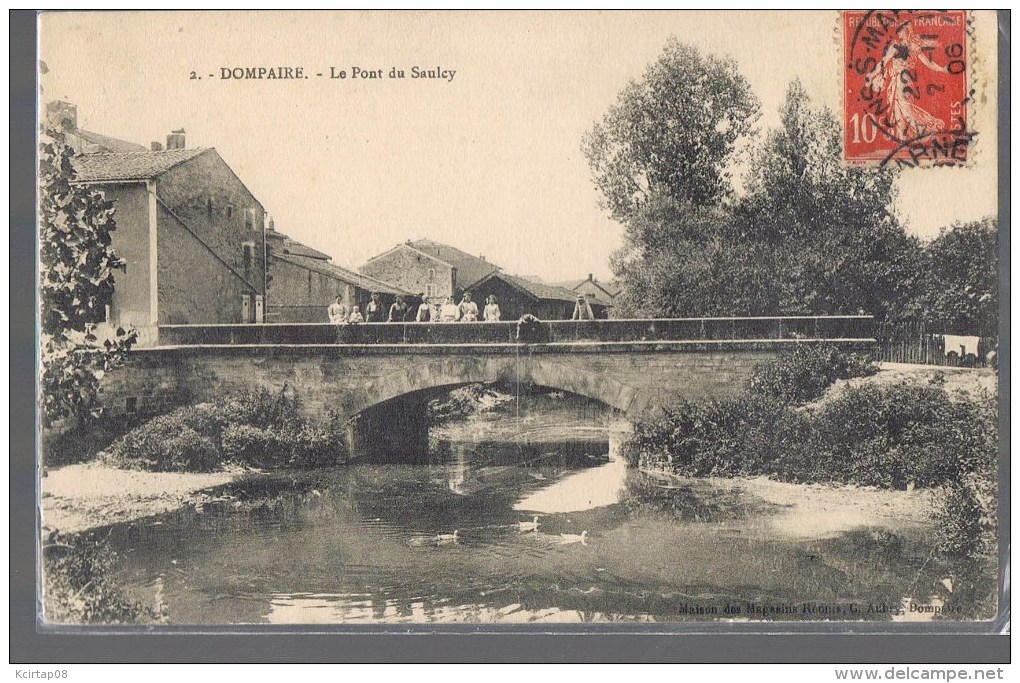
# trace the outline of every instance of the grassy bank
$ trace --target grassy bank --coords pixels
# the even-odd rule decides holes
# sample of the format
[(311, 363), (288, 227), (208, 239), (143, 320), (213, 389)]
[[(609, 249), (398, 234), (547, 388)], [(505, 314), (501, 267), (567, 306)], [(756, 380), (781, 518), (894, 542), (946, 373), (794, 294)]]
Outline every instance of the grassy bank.
[(927, 489), (933, 502), (933, 551), (953, 565), (956, 579), (946, 595), (946, 601), (964, 603), (968, 614), (988, 616), (994, 609), (998, 461), (997, 398), (985, 390), (948, 390), (946, 375), (924, 371), (918, 379), (898, 368), (895, 378), (883, 378), (867, 360), (847, 357), (834, 350), (804, 348), (758, 369), (744, 395), (724, 401), (678, 401), (666, 407), (659, 417), (637, 423), (625, 450), (630, 464), (689, 477), (768, 477), (777, 481), (806, 484), (831, 483), (896, 490)]

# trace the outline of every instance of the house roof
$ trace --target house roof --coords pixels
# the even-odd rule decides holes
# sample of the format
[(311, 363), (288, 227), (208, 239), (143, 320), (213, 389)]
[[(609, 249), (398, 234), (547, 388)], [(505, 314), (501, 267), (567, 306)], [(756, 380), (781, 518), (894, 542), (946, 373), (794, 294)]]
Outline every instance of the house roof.
[(376, 291), (387, 294), (395, 294), (408, 295), (412, 293), (397, 286), (338, 266), (330, 262), (315, 258), (290, 254), (273, 253), (273, 257), (309, 270), (329, 276), (356, 286), (367, 291)]
[[(98, 133), (81, 129), (76, 129), (72, 134), (80, 138), (86, 143), (100, 147), (103, 151), (115, 153), (136, 152), (145, 152), (150, 151), (145, 146)], [(91, 153), (86, 150), (81, 150), (85, 153)]]
[(469, 288), (498, 270), (500, 268), (479, 257), (474, 256), (451, 246), (425, 239), (407, 241), (408, 245), (431, 256), (433, 256), (457, 269), (457, 286), (464, 289)]
[(332, 258), (330, 255), (307, 246), (280, 232), (273, 230), (266, 233), (268, 239), (277, 239), (283, 243), (279, 250), (285, 254), (289, 254), (322, 260), (329, 260)]
[(474, 285), (479, 286), (492, 279), (500, 279), (516, 289), (535, 299), (575, 302), (576, 298), (576, 293), (562, 287), (541, 283), (519, 276), (511, 275), (498, 271), (492, 273)]
[(71, 160), (76, 173), (75, 182), (146, 180), (154, 178), (168, 171), (173, 167), (208, 151), (213, 151), (212, 148), (194, 148), (157, 151), (98, 153), (78, 155)]
[(575, 292), (583, 285), (588, 284), (592, 284), (600, 291), (610, 298), (615, 297), (619, 292), (621, 288), (614, 283), (608, 283), (600, 281), (596, 279), (586, 279), (579, 281), (573, 281), (565, 286)]

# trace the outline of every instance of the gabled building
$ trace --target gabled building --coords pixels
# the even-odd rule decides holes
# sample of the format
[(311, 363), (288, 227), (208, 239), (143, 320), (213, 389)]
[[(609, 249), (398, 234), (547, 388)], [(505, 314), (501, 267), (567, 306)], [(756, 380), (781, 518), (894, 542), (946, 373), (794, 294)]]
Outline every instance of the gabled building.
[[(571, 319), (578, 293), (561, 286), (547, 284), (525, 277), (510, 275), (483, 257), (473, 256), (454, 247), (425, 239), (408, 241), (370, 259), (360, 270), (367, 275), (399, 285), (403, 289), (433, 297), (454, 296), (458, 302), (464, 292), (470, 291), (481, 311), (489, 294), (497, 297), (503, 320), (517, 320), (527, 312), (545, 320)], [(590, 300), (596, 317), (607, 318), (608, 302), (600, 298)]]
[[(471, 290), (473, 298), (482, 306), (489, 295), (496, 297), (503, 320), (517, 320), (526, 314), (531, 314), (542, 320), (563, 320), (572, 318), (577, 297), (577, 293), (560, 286), (537, 282), (533, 279), (510, 275), (498, 270), (475, 284)], [(590, 300), (593, 312), (597, 318), (607, 318), (607, 307), (604, 303)]]
[(450, 246), (424, 239), (407, 241), (372, 258), (359, 269), (363, 274), (388, 282), (417, 294), (423, 293), (430, 297), (459, 296), (499, 269), (482, 257), (477, 257)]
[(589, 274), (587, 279), (568, 284), (568, 288), (577, 293), (585, 294), (589, 301), (597, 301), (606, 305), (612, 305), (616, 297), (620, 293), (621, 288), (615, 281), (605, 282), (600, 281), (593, 276), (593, 274)]
[(267, 320), (274, 323), (327, 322), (327, 306), (339, 295), (349, 307), (357, 304), (363, 312), (373, 291), (379, 293), (387, 309), (397, 295), (411, 295), (410, 291), (340, 267), (332, 263), (329, 255), (305, 245), (275, 230), (271, 220), (266, 234), (269, 247), (270, 279), (267, 314)]
[(156, 326), (163, 324), (263, 322), (266, 284), (264, 235), (266, 215), (263, 207), (214, 148), (185, 148), (183, 132), (177, 131), (168, 136), (167, 150), (89, 153), (74, 157), (75, 182), (100, 188), (115, 205), (116, 229), (113, 234), (113, 247), (126, 263), (125, 272), (116, 274), (114, 293), (109, 306), (109, 322), (139, 327), (143, 341), (153, 341)]
[(78, 128), (77, 106), (72, 103), (64, 101), (54, 101), (46, 104), (45, 111), (46, 125), (50, 128), (64, 131), (67, 144), (79, 154), (130, 152), (141, 152), (150, 151), (145, 146), (97, 133)]

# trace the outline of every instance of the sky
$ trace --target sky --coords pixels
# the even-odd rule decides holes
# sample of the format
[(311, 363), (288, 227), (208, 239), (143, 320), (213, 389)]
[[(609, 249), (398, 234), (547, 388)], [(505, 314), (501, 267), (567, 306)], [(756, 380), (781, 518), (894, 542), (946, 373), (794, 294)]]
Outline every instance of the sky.
[[(373, 256), (409, 239), (430, 238), (487, 258), (509, 272), (554, 281), (611, 277), (609, 255), (622, 244), (622, 228), (602, 210), (581, 145), (582, 136), (606, 113), (623, 87), (657, 58), (671, 35), (708, 53), (732, 57), (762, 103), (761, 133), (779, 124), (778, 109), (790, 81), (799, 77), (812, 101), (841, 112), (841, 71), (837, 12), (813, 12), (393, 12), (156, 12), (48, 13), (41, 16), (40, 56), (49, 71), (41, 77), (42, 101), (61, 99), (77, 104), (79, 127), (142, 144), (164, 140), (172, 129), (185, 128), (188, 147), (214, 147), (274, 218), (276, 229), (331, 255), (337, 264), (355, 269)], [(896, 210), (911, 233), (930, 238), (943, 226), (996, 214), (995, 15), (973, 15), (971, 68), (977, 93), (971, 115), (978, 139), (968, 168), (912, 169), (902, 174)], [(309, 78), (286, 80), (221, 79), (223, 67), (302, 67)], [(437, 79), (412, 79), (412, 68), (448, 73)], [(354, 66), (364, 71), (382, 70), (382, 79), (352, 78)], [(405, 79), (385, 78), (393, 67), (404, 70)], [(346, 79), (330, 78), (331, 68), (348, 74)]]

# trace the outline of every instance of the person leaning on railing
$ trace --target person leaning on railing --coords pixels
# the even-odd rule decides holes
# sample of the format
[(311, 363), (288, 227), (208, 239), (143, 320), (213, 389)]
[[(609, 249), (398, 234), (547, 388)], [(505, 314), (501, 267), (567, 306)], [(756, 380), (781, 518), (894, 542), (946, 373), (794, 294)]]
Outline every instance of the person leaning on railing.
[(465, 292), (461, 302), (459, 305), (460, 317), (460, 321), (465, 322), (476, 322), (478, 319), (478, 306), (472, 299), (470, 292)]
[(343, 301), (342, 296), (338, 295), (333, 302), (328, 307), (327, 312), (330, 323), (340, 325), (346, 324), (349, 313), (347, 308)]
[(483, 310), (483, 320), (486, 322), (498, 322), (501, 318), (501, 312), (496, 299), (495, 295), (489, 295), (486, 300), (486, 304)]
[(595, 318), (594, 313), (584, 294), (578, 294), (571, 320), (594, 320)]
[(409, 309), (402, 295), (398, 295), (396, 298), (395, 303), (390, 306), (387, 322), (403, 322)]
[(439, 322), (456, 322), (460, 320), (461, 314), (460, 308), (454, 301), (454, 297), (448, 296), (444, 304), (441, 306), (439, 318)]

